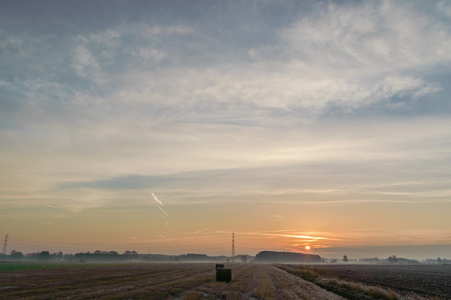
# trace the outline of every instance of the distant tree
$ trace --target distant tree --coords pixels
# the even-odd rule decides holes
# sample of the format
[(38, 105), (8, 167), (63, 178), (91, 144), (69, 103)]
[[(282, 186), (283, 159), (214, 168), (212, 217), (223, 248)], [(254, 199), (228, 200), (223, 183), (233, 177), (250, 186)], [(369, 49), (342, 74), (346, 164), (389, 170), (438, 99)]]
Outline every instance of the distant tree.
[(43, 251), (39, 253), (38, 256), (38, 260), (44, 261), (48, 261), (50, 259), (50, 255), (49, 251)]
[(291, 252), (286, 252), (266, 251), (261, 251), (256, 255), (255, 260), (261, 262), (321, 262), (321, 258), (319, 255), (307, 254)]
[(394, 254), (392, 257), (391, 255), (388, 259), (387, 258), (388, 262), (393, 263), (398, 263), (398, 260), (396, 256)]
[(65, 261), (72, 262), (73, 260), (73, 256), (75, 255), (71, 254), (64, 254), (63, 256), (63, 260)]
[(12, 250), (10, 257), (11, 260), (22, 260), (23, 258), (23, 253), (21, 252), (15, 251), (17, 250)]
[(246, 263), (247, 261), (247, 257), (243, 255), (242, 257), (241, 255), (241, 262)]
[(348, 258), (345, 254), (343, 257), (343, 260), (346, 264), (348, 262)]
[(437, 259), (437, 263), (440, 263), (438, 264), (442, 263), (442, 260), (439, 256)]
[(139, 256), (137, 252), (135, 251), (130, 251), (128, 250), (124, 252), (123, 255), (127, 260), (138, 260), (139, 258)]

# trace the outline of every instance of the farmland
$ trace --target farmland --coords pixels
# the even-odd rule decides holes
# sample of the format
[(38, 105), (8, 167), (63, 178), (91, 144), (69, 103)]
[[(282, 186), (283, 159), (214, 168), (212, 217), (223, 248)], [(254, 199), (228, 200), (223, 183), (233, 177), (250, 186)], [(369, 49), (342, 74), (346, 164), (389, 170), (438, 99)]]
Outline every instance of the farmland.
[(303, 266), (295, 265), (278, 265), (278, 267), (290, 273), (315, 283), (319, 286), (350, 299), (368, 299), (377, 298), (377, 294), (386, 298), (419, 299), (451, 299), (451, 265), (370, 265), (348, 264), (320, 264), (316, 265)]
[(321, 265), (310, 266), (310, 269), (316, 270), (318, 274), (323, 274), (327, 277), (333, 277), (348, 281), (357, 281), (369, 285), (376, 285), (391, 289), (402, 295), (421, 295), (428, 298), (451, 299), (451, 265), (438, 264), (432, 265), (421, 264), (405, 265), (352, 265), (354, 264), (344, 265), (325, 264)]
[[(450, 266), (436, 270), (427, 266), (423, 269), (404, 269), (400, 266), (328, 265), (303, 266), (295, 265), (248, 264), (226, 264), (232, 271), (232, 281), (228, 283), (215, 281), (215, 271), (213, 263), (153, 264), (86, 264), (35, 265), (28, 268), (18, 265), (10, 265), (8, 270), (0, 271), (0, 299), (46, 299), (51, 298), (94, 299), (344, 299), (374, 299), (378, 298), (393, 299), (404, 298), (419, 299), (449, 298)], [(412, 285), (412, 290), (407, 283), (412, 278), (418, 282), (428, 279), (440, 283), (431, 291), (427, 291), (427, 286), (418, 288)]]

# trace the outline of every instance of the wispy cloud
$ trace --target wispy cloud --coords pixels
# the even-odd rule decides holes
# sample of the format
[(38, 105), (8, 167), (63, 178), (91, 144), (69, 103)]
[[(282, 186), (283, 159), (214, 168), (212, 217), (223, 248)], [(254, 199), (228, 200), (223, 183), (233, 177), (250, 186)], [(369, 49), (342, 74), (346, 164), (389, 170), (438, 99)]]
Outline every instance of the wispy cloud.
[[(238, 235), (250, 235), (257, 236), (278, 237), (285, 237), (289, 238), (302, 239), (308, 241), (329, 240), (340, 240), (336, 238), (327, 237), (315, 236), (306, 235), (292, 234), (283, 233), (286, 232), (295, 232), (295, 230), (277, 230), (275, 231), (267, 231), (247, 232), (243, 232), (239, 231), (235, 232), (234, 233)], [(225, 233), (227, 232), (221, 231), (216, 231), (219, 233)], [(230, 234), (232, 233), (231, 231)]]
[(174, 236), (170, 237), (159, 235), (159, 238), (151, 239), (141, 239), (140, 238), (139, 243), (157, 243), (162, 241), (169, 242), (176, 242), (194, 240), (210, 240), (217, 238), (224, 238), (224, 235), (213, 234), (211, 235), (191, 236)]
[(204, 229), (191, 232), (187, 233), (190, 235), (204, 235), (209, 233), (209, 229), (207, 228)]
[(289, 237), (291, 237), (300, 239), (313, 240), (311, 241), (322, 240), (330, 240), (333, 238), (320, 237), (316, 237), (304, 235), (295, 235), (283, 234), (278, 236)]
[[(451, 52), (450, 4), (445, 1), (331, 1), (238, 1), (213, 4), (172, 5), (167, 2), (141, 2), (130, 6), (98, 0), (92, 8), (86, 1), (70, 6), (61, 1), (54, 9), (37, 9), (42, 3), (30, 6), (11, 1), (0, 10), (0, 51), (4, 59), (0, 60), (0, 201), (2, 205), (19, 211), (25, 207), (38, 207), (54, 213), (61, 208), (75, 213), (74, 225), (92, 211), (118, 207), (131, 209), (155, 203), (168, 221), (169, 216), (181, 224), (196, 223), (223, 207), (224, 220), (212, 219), (206, 231), (204, 223), (189, 227), (190, 236), (204, 236), (221, 228), (235, 228), (236, 207), (253, 207), (241, 213), (250, 226), (241, 233), (268, 241), (284, 239), (290, 245), (312, 240), (321, 245), (342, 241), (355, 225), (370, 228), (395, 207), (400, 217), (386, 226), (406, 226), (404, 220), (412, 220), (413, 230), (431, 226), (450, 228), (446, 218), (437, 217), (449, 209), (451, 148), (449, 87)], [(343, 231), (336, 235), (324, 233), (334, 225), (315, 223), (322, 218), (343, 221)], [(171, 210), (153, 193), (149, 203), (149, 191), (156, 191), (181, 208)], [(294, 206), (311, 209), (308, 225), (294, 212)], [(2, 214), (2, 222), (14, 224), (20, 215)], [(180, 211), (189, 206), (199, 217), (194, 220)], [(301, 230), (272, 231), (269, 226), (305, 228)], [(372, 213), (362, 221), (360, 213), (366, 209)], [(346, 211), (346, 220), (335, 214), (335, 210)], [(417, 218), (427, 208), (431, 210)]]

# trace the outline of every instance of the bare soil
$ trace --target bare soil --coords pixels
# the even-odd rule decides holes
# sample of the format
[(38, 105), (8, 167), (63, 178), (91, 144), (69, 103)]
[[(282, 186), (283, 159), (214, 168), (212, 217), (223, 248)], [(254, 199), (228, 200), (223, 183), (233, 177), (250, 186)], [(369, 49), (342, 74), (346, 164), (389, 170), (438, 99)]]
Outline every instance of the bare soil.
[(0, 299), (53, 299), (57, 298), (74, 299), (343, 299), (311, 283), (289, 274), (271, 265), (247, 264), (230, 264), (226, 266), (232, 269), (232, 279), (231, 283), (215, 282), (215, 264), (172, 264), (96, 265), (70, 266), (57, 269), (0, 272)]
[[(371, 294), (372, 289), (371, 285), (379, 285), (378, 292), (385, 291), (385, 287), (394, 287), (389, 282), (397, 282), (394, 277), (414, 278), (418, 281), (427, 280), (414, 270), (406, 270), (398, 274), (396, 270), (371, 268), (373, 266), (343, 266), (319, 265), (313, 267), (330, 273), (321, 275), (321, 284), (312, 280), (305, 280), (299, 271), (302, 266), (288, 265), (252, 264), (226, 264), (226, 268), (232, 268), (232, 279), (231, 283), (215, 282), (215, 264), (204, 263), (190, 264), (178, 264), (68, 264), (61, 267), (41, 270), (24, 270), (0, 272), (0, 299), (198, 299), (342, 299), (362, 295), (362, 299), (381, 299), (380, 294)], [(439, 277), (442, 282), (449, 277), (449, 271), (437, 271), (426, 269), (423, 272), (432, 280)], [(329, 278), (327, 274), (338, 276), (343, 280), (362, 282), (354, 286)], [(407, 296), (385, 297), (385, 299), (422, 299), (413, 292)], [(432, 292), (441, 299), (449, 299), (449, 289)], [(430, 298), (431, 293), (425, 294), (416, 287), (412, 286), (414, 290)], [(393, 295), (388, 292), (381, 295)]]
[(391, 289), (404, 296), (411, 296), (412, 298), (416, 295), (429, 299), (451, 299), (451, 265), (445, 265), (441, 264), (433, 265), (378, 265), (334, 264), (324, 264), (320, 265), (309, 266), (320, 271), (326, 271), (329, 276), (334, 276), (343, 280), (356, 281), (371, 285), (375, 285)]

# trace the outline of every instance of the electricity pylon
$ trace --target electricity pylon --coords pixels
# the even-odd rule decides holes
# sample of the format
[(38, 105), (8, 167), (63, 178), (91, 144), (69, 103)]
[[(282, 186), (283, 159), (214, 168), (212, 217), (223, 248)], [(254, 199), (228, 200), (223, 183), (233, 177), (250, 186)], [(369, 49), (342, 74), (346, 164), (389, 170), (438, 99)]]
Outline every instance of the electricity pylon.
[(4, 256), (6, 254), (6, 250), (8, 238), (8, 234), (7, 233), (4, 240), (4, 245), (2, 254), (3, 252)]
[(234, 233), (232, 233), (232, 262), (235, 262), (235, 244)]

